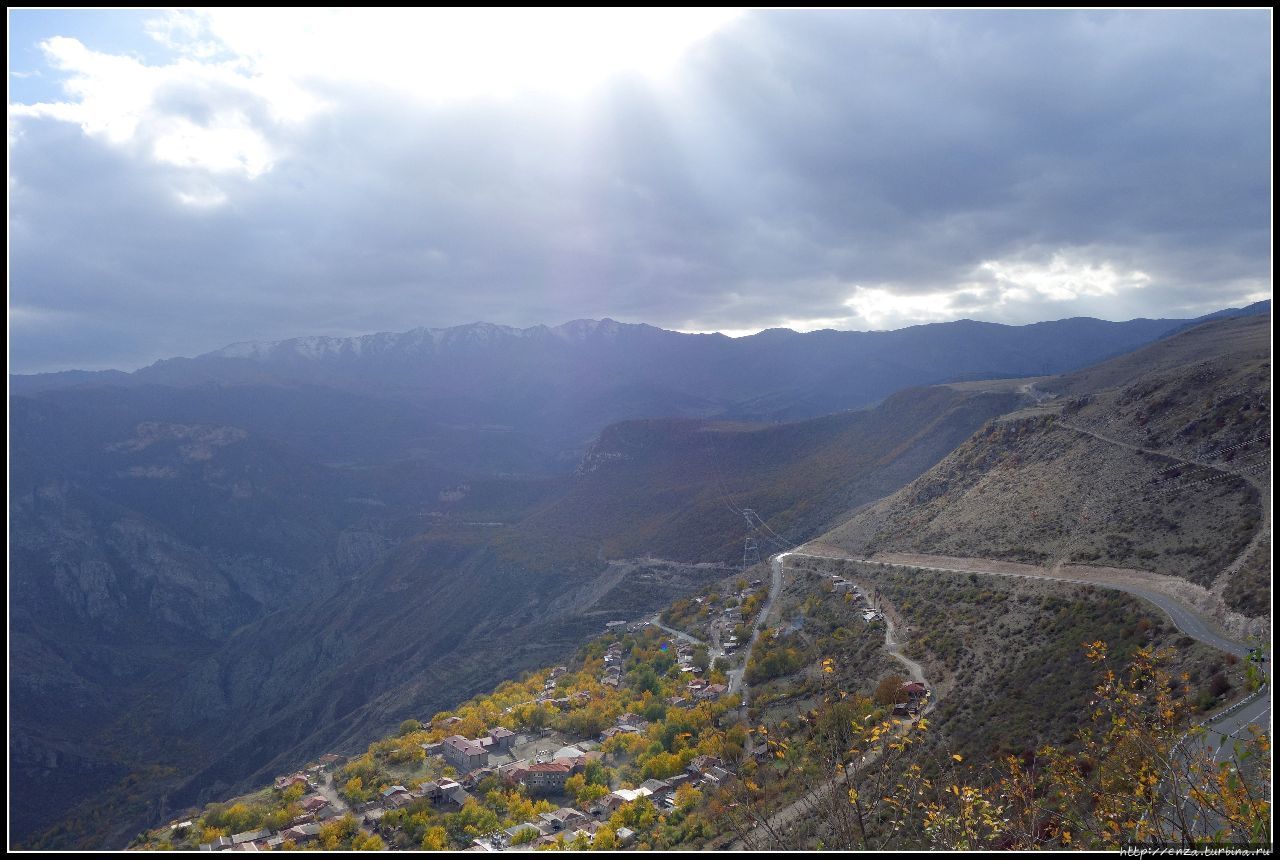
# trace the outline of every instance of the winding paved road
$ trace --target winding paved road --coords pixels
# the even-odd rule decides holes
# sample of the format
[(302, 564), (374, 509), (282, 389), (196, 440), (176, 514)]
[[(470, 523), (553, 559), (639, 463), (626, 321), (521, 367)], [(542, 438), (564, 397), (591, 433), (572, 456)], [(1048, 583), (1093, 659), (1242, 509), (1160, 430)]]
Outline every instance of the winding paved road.
[[(1058, 418), (1055, 425), (1131, 451), (1168, 458), (1243, 479), (1264, 493), (1262, 522), (1247, 546), (1215, 580), (1214, 590), (1219, 592), (1271, 531), (1271, 511), (1265, 499), (1270, 492), (1270, 483), (1258, 475), (1237, 471), (1222, 463), (1213, 463), (1165, 450), (1151, 449), (1106, 435)], [(1232, 742), (1246, 734), (1246, 726), (1253, 723), (1270, 732), (1271, 696), (1270, 664), (1264, 664), (1265, 684), (1263, 693), (1242, 708), (1209, 721), (1206, 734), (1201, 743), (1212, 751), (1217, 762), (1230, 758)], [(1088, 584), (1127, 592), (1153, 603), (1165, 612), (1183, 633), (1220, 650), (1247, 659), (1249, 646), (1222, 636), (1188, 608), (1166, 595), (1127, 585), (1115, 585), (1089, 581)], [(1079, 582), (1065, 577), (1045, 576), (1071, 582)]]
[[(966, 559), (964, 568), (949, 566), (862, 559), (845, 554), (811, 554), (798, 551), (789, 554), (805, 558), (824, 559), (837, 558), (848, 561), (882, 566), (950, 573), (986, 575), (1028, 579), (1042, 579), (1121, 591), (1145, 600), (1161, 609), (1182, 633), (1217, 649), (1246, 660), (1250, 646), (1225, 637), (1192, 610), (1168, 595), (1129, 584), (1079, 579), (1054, 570), (1015, 573), (981, 568), (984, 559)], [(1255, 724), (1270, 733), (1271, 698), (1270, 666), (1267, 662), (1262, 667), (1267, 677), (1261, 694), (1241, 708), (1210, 719), (1206, 725), (1207, 732), (1200, 742), (1214, 754), (1215, 760), (1221, 761), (1230, 757), (1232, 741), (1246, 736), (1248, 724)]]

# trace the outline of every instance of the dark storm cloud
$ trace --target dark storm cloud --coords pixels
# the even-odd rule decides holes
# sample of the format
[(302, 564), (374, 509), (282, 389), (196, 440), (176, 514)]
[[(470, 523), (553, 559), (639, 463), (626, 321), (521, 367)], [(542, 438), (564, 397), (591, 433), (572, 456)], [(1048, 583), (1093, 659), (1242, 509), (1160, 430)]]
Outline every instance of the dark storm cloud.
[[(120, 145), (51, 118), (11, 117), (11, 329), (15, 369), (136, 365), (170, 354), (192, 354), (238, 340), (457, 324), (481, 319), (520, 326), (600, 315), (686, 328), (755, 329), (787, 321), (836, 320), (856, 328), (877, 322), (848, 303), (856, 284), (899, 297), (945, 293), (955, 315), (1020, 322), (1084, 313), (1112, 317), (1193, 315), (1269, 290), (1270, 15), (1263, 13), (892, 13), (772, 12), (746, 16), (692, 50), (672, 83), (623, 78), (594, 96), (588, 108), (550, 95), (419, 104), (391, 90), (326, 86), (321, 94), (332, 106), (303, 123), (281, 123), (263, 102), (219, 80), (171, 78), (154, 94), (152, 113), (202, 125), (234, 112), (278, 152), (270, 169), (256, 176), (160, 163), (143, 135)], [(1145, 286), (1066, 298), (1032, 288), (1015, 293), (979, 265), (994, 260), (1034, 272), (1061, 253), (1072, 261), (1146, 273)], [(885, 318), (911, 322), (910, 307)]]

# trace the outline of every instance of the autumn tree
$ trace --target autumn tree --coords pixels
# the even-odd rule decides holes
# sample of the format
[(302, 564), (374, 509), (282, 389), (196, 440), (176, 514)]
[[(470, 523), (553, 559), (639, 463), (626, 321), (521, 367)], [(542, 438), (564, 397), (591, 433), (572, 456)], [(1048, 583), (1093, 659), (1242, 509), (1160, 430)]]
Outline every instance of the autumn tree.
[(438, 826), (432, 826), (426, 832), (421, 842), (421, 846), (422, 850), (431, 851), (442, 851), (447, 849), (449, 845), (449, 841), (448, 834), (444, 827)]
[(355, 819), (349, 813), (339, 818), (322, 824), (318, 835), (321, 847), (326, 850), (340, 850), (350, 844), (350, 840), (358, 834), (358, 825)]
[(875, 690), (873, 696), (875, 702), (885, 707), (889, 707), (907, 699), (902, 689), (905, 679), (898, 675), (892, 674), (880, 681)]
[(616, 850), (618, 846), (616, 836), (614, 830), (607, 824), (601, 826), (596, 832), (594, 840), (592, 844), (593, 849), (603, 851), (610, 850)]
[(357, 851), (381, 851), (386, 850), (386, 845), (382, 838), (376, 834), (365, 834), (357, 832), (352, 838), (351, 845), (352, 850)]

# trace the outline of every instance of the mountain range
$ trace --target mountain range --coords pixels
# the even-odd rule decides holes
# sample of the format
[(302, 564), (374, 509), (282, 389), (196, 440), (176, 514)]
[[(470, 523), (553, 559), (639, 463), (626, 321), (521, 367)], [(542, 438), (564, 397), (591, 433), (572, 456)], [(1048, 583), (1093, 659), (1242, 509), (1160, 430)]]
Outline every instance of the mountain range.
[(868, 406), (903, 388), (964, 379), (1053, 374), (1078, 368), (1136, 348), (1176, 329), (1186, 320), (1134, 320), (1120, 323), (1080, 318), (1017, 327), (963, 320), (883, 332), (820, 331), (803, 334), (777, 329), (738, 339), (718, 334), (687, 334), (606, 319), (520, 329), (481, 323), (446, 329), (423, 329), (350, 338), (307, 337), (268, 343), (241, 343), (200, 356), (160, 361), (136, 371), (75, 372), (10, 377), (12, 394), (46, 394), (108, 386), (120, 396), (155, 401), (139, 408), (162, 410), (178, 388), (187, 402), (170, 410), (214, 420), (221, 414), (255, 425), (319, 458), (344, 462), (379, 462), (391, 457), (410, 457), (441, 465), (463, 465), (467, 470), (548, 474), (572, 468), (580, 451), (605, 426), (625, 419), (675, 416), (760, 421), (795, 420)]

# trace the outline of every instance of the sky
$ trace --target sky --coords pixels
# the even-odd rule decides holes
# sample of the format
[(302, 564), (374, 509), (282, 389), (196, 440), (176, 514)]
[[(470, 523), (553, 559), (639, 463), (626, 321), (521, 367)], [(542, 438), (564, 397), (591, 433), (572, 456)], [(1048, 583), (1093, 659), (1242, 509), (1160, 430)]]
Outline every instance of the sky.
[(1016, 324), (1070, 317), (1190, 317), (1271, 297), (1271, 11), (738, 11), (9, 10), (9, 323), (11, 372), (139, 367), (164, 357), (204, 353), (233, 342), (441, 327), (484, 321), (520, 327), (602, 317), (739, 336), (772, 327), (870, 330), (965, 318)]

